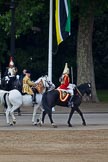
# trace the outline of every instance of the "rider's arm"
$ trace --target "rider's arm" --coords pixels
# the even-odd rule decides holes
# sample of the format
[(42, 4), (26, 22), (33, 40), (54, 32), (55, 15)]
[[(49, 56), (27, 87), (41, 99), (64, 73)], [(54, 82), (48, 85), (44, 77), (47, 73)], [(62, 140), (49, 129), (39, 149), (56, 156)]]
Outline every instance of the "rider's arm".
[(27, 84), (30, 86), (35, 86), (36, 84), (29, 79), (28, 78)]
[(69, 81), (69, 76), (67, 75), (65, 75), (63, 81), (62, 85), (63, 84), (66, 86), (64, 87), (68, 87), (70, 80)]

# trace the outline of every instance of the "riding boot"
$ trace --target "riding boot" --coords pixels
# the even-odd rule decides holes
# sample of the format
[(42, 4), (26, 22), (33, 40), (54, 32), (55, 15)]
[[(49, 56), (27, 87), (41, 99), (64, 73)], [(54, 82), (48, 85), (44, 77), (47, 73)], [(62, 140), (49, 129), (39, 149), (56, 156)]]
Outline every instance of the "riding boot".
[(74, 107), (73, 98), (73, 96), (71, 96), (69, 101), (68, 102), (68, 107)]
[(32, 100), (33, 106), (34, 108), (34, 104), (37, 104), (36, 99), (36, 94), (35, 92), (32, 96)]
[(34, 108), (35, 100), (35, 94), (33, 94), (32, 97), (32, 102)]

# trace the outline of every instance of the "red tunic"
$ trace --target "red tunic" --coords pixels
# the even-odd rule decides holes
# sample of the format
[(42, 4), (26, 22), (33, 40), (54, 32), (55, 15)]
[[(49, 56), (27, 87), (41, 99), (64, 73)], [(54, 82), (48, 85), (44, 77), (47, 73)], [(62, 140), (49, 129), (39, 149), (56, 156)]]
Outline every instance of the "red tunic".
[(66, 74), (63, 76), (63, 80), (61, 84), (58, 88), (63, 89), (69, 89), (67, 87), (69, 86), (70, 80), (69, 76)]

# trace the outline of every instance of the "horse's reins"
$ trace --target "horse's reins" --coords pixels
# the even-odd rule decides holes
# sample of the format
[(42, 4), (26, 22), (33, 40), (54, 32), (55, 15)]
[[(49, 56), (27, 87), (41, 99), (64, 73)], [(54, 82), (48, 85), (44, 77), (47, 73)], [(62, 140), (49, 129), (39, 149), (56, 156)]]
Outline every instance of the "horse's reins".
[(47, 83), (49, 87), (49, 85), (46, 77), (45, 80), (45, 85), (44, 86), (47, 92)]
[(78, 88), (76, 88), (81, 97), (82, 97), (82, 95)]

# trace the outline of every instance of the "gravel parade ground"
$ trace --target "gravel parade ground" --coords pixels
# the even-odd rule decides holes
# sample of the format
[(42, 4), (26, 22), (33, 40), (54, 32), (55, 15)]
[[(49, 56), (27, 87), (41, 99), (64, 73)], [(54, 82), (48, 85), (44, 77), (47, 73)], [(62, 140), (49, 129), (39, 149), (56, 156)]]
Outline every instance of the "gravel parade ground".
[(7, 126), (5, 119), (5, 116), (3, 112), (0, 113), (0, 162), (58, 162), (103, 162), (107, 162), (108, 160), (108, 104), (82, 104), (81, 108), (84, 114), (85, 119), (87, 123), (87, 126), (82, 126), (81, 120), (78, 114), (76, 112), (71, 120), (73, 127), (68, 127), (67, 124), (68, 114), (69, 110), (65, 108), (62, 109), (58, 107), (53, 114), (53, 118), (58, 127), (54, 129), (50, 124), (48, 117), (46, 115), (45, 124), (41, 126), (33, 126), (31, 120), (32, 118), (31, 109), (21, 109), (23, 115), (18, 116), (16, 112), (16, 117), (17, 123), (13, 126)]

